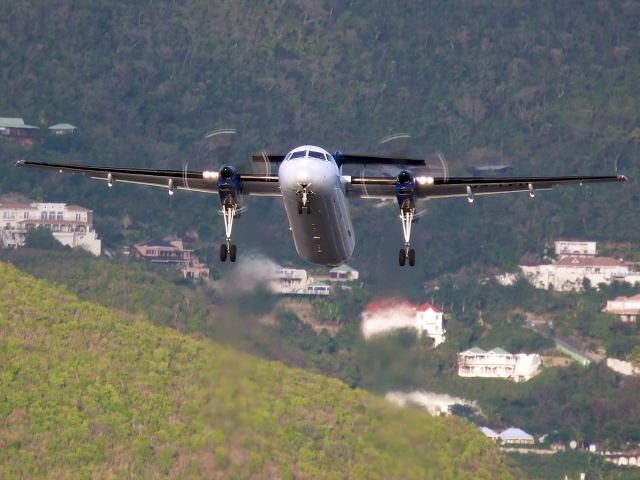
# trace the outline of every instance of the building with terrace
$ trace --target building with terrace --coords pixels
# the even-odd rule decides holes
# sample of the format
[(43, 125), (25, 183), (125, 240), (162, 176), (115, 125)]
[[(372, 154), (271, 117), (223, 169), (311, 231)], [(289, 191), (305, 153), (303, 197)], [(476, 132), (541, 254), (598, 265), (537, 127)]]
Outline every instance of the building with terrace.
[(24, 145), (32, 145), (34, 144), (39, 133), (39, 127), (26, 124), (22, 118), (4, 117), (0, 117), (0, 137), (20, 143)]
[(93, 226), (93, 211), (76, 205), (68, 205), (64, 203), (23, 203), (0, 200), (0, 217), (2, 229), (0, 235), (0, 246), (14, 248), (24, 246), (28, 230), (40, 227), (48, 228), (56, 240), (63, 244), (73, 248), (80, 247), (97, 256), (101, 254), (101, 242)]
[(512, 354), (499, 347), (486, 351), (478, 347), (474, 347), (458, 354), (458, 375), (462, 377), (502, 378), (518, 382), (526, 381), (539, 373), (541, 364), (541, 360), (539, 354)]

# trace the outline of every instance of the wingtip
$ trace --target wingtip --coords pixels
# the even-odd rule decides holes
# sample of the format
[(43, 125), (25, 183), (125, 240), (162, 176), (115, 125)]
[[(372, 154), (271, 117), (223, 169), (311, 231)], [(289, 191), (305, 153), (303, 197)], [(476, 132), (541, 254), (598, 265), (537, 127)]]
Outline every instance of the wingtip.
[(617, 175), (617, 178), (619, 181), (626, 182), (628, 181), (628, 177), (625, 175)]
[(15, 162), (14, 166), (16, 167), (20, 167), (24, 165), (24, 160), (19, 160)]

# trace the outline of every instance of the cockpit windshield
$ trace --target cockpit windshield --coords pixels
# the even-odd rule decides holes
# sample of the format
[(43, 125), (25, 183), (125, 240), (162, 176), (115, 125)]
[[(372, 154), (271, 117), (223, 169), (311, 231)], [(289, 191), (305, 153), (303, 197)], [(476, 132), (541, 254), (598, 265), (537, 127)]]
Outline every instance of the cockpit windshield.
[(310, 150), (308, 154), (310, 156), (308, 157), (316, 158), (324, 160), (326, 160), (326, 159), (325, 155), (321, 152), (313, 151)]
[(304, 158), (306, 155), (307, 151), (305, 150), (299, 150), (301, 151), (296, 151), (291, 154), (290, 159), (300, 158)]

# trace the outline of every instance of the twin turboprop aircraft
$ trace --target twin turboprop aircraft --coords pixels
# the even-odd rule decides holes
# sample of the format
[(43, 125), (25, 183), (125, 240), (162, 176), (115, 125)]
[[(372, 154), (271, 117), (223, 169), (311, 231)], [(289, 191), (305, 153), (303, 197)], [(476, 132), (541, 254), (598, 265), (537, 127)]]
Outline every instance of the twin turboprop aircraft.
[[(15, 164), (19, 167), (48, 169), (63, 172), (80, 173), (105, 181), (110, 188), (117, 182), (122, 182), (165, 187), (171, 196), (178, 190), (218, 194), (224, 221), (226, 240), (220, 247), (220, 260), (235, 262), (237, 254), (236, 245), (232, 243), (232, 232), (234, 220), (239, 213), (244, 195), (282, 197), (297, 252), (301, 258), (311, 263), (328, 266), (336, 266), (349, 260), (355, 248), (355, 238), (347, 198), (358, 197), (369, 199), (397, 199), (405, 245), (399, 250), (399, 265), (415, 265), (415, 251), (411, 246), (411, 228), (416, 219), (416, 204), (419, 199), (465, 197), (472, 203), (475, 196), (513, 192), (528, 192), (532, 198), (537, 190), (545, 190), (560, 185), (626, 181), (626, 176), (509, 177), (498, 178), (452, 177), (425, 176), (420, 173), (419, 167), (424, 167), (424, 160), (344, 154), (338, 151), (333, 155), (318, 146), (304, 145), (295, 148), (285, 155), (262, 155), (253, 157), (253, 161), (279, 164), (278, 175), (240, 173), (233, 166), (225, 165), (217, 171), (164, 170), (99, 167), (20, 161)], [(342, 167), (347, 164), (358, 165), (395, 165), (401, 168), (397, 176), (350, 176), (342, 174)]]

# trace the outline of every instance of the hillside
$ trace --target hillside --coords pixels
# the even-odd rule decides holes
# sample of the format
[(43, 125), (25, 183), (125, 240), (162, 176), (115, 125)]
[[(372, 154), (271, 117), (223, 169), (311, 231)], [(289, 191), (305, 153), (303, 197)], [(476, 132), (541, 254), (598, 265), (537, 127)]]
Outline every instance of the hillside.
[[(110, 192), (87, 181), (14, 170), (11, 166), (16, 158), (168, 168), (209, 168), (228, 161), (239, 165), (260, 148), (279, 152), (302, 143), (317, 143), (333, 149), (379, 152), (378, 139), (390, 134), (407, 131), (412, 137), (408, 145), (396, 147), (413, 156), (440, 151), (447, 157), (451, 174), (466, 175), (471, 165), (512, 164), (516, 174), (587, 174), (625, 172), (632, 180), (631, 185), (598, 186), (543, 193), (532, 203), (526, 195), (478, 200), (471, 208), (463, 199), (427, 203), (428, 216), (415, 230), (415, 243), (420, 252), (418, 267), (391, 282), (403, 291), (424, 279), (474, 263), (512, 267), (524, 252), (541, 252), (544, 242), (560, 236), (588, 236), (601, 241), (638, 242), (640, 231), (625, 213), (640, 207), (637, 186), (640, 138), (639, 99), (636, 81), (640, 73), (638, 26), (640, 10), (635, 2), (571, 1), (465, 2), (356, 2), (264, 1), (181, 2), (157, 1), (136, 5), (118, 0), (87, 2), (34, 0), (4, 3), (0, 8), (1, 115), (20, 116), (43, 127), (61, 120), (79, 125), (80, 133), (71, 142), (48, 141), (29, 150), (0, 142), (0, 189), (35, 197), (81, 202), (97, 211), (98, 227), (107, 245), (122, 244), (121, 220), (127, 215), (155, 236), (196, 228), (204, 239), (215, 244), (222, 238), (222, 226), (212, 210), (217, 199), (200, 195), (177, 195), (170, 201), (165, 192), (122, 185)], [(372, 213), (370, 203), (354, 202), (354, 218), (359, 245), (353, 263), (383, 285), (389, 278), (383, 270), (394, 268), (402, 230), (391, 206)], [(282, 208), (277, 201), (252, 199), (248, 213), (238, 223), (236, 235), (241, 252), (253, 245), (281, 260), (296, 260)], [(205, 132), (222, 127), (236, 128), (235, 140), (221, 145), (203, 140)], [(261, 230), (268, 243), (252, 233)]]
[(0, 392), (0, 466), (2, 478), (77, 477), (266, 478), (512, 478), (493, 445), (460, 419), (433, 418), (418, 411), (397, 409), (364, 392), (347, 388), (341, 382), (250, 357), (207, 341), (199, 341), (124, 314), (116, 314), (104, 308), (80, 300), (60, 288), (53, 288), (3, 263), (0, 267)]
[[(622, 286), (582, 295), (562, 295), (537, 290), (525, 283), (508, 288), (492, 285), (479, 285), (472, 277), (456, 279), (458, 288), (453, 288), (451, 279), (444, 279), (434, 297), (438, 304), (449, 304), (448, 342), (434, 350), (410, 333), (404, 332), (365, 342), (360, 333), (360, 316), (353, 298), (342, 296), (315, 304), (331, 311), (337, 302), (344, 311), (340, 330), (333, 338), (326, 332), (317, 332), (277, 305), (277, 298), (258, 289), (229, 298), (210, 288), (176, 284), (171, 281), (176, 269), (147, 269), (144, 264), (132, 261), (125, 264), (80, 252), (25, 249), (0, 251), (0, 258), (37, 277), (61, 285), (84, 300), (145, 317), (158, 326), (172, 327), (180, 332), (205, 337), (250, 354), (339, 379), (351, 386), (362, 388), (384, 395), (391, 390), (430, 390), (477, 400), (485, 416), (476, 419), (477, 423), (504, 426), (516, 425), (535, 435), (552, 433), (567, 442), (580, 432), (589, 442), (606, 443), (612, 447), (640, 441), (640, 399), (637, 394), (640, 384), (638, 379), (622, 377), (600, 364), (589, 367), (549, 368), (531, 381), (517, 384), (508, 381), (457, 377), (457, 353), (475, 345), (488, 349), (500, 345), (511, 351), (535, 352), (553, 346), (551, 342), (523, 327), (523, 321), (509, 311), (514, 305), (536, 312), (551, 312), (558, 329), (590, 331), (617, 355), (637, 345), (638, 327), (621, 327), (598, 317), (599, 306), (604, 298), (612, 298), (625, 292)], [(276, 320), (265, 324), (261, 318), (270, 313)], [(480, 305), (485, 328), (479, 325)], [(463, 300), (468, 304), (462, 311)]]

